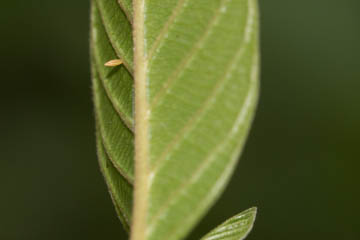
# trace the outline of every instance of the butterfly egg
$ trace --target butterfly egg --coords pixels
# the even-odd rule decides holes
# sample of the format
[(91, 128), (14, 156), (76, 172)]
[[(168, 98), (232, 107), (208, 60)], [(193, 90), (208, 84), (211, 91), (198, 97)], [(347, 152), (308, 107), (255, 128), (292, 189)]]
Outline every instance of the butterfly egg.
[(104, 65), (108, 67), (113, 67), (121, 65), (123, 62), (121, 59), (113, 59), (115, 60), (111, 60), (105, 63)]

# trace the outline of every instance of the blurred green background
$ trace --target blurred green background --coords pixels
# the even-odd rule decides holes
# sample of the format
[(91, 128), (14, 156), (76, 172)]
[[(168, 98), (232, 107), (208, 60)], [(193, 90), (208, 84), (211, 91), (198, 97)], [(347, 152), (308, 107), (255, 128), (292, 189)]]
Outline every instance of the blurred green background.
[[(195, 239), (229, 217), (252, 206), (259, 206), (259, 215), (249, 240), (270, 239), (284, 240), (323, 239), (360, 240), (360, 175), (360, 107), (360, 0), (308, 0), (298, 1), (280, 0), (276, 1), (260, 0), (261, 14), (262, 79), (261, 98), (257, 114), (246, 148), (236, 172), (223, 196), (188, 239)], [(1, 2), (1, 100), (0, 125), (1, 129), (0, 200), (0, 240), (127, 239), (116, 216), (97, 164), (94, 139), (94, 120), (92, 108), (88, 47), (89, 1), (14, 0)]]

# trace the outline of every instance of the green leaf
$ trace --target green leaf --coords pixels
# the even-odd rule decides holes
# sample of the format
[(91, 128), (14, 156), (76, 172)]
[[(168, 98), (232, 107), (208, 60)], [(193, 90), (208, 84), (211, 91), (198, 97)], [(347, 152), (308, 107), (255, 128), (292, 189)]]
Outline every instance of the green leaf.
[(206, 0), (188, 1), (184, 0), (152, 1), (134, 0), (135, 76), (135, 120), (136, 124), (135, 151), (136, 178), (135, 189), (134, 222), (131, 239), (138, 240), (181, 239), (187, 234), (221, 193), (233, 170), (245, 140), (253, 116), (258, 94), (258, 62), (257, 9), (255, 0)]
[(112, 164), (104, 148), (103, 143), (99, 135), (99, 131), (97, 129), (97, 144), (99, 163), (101, 171), (105, 177), (106, 183), (108, 187), (110, 195), (114, 204), (117, 213), (126, 231), (129, 232), (131, 223), (132, 197), (133, 186), (120, 174)]
[[(93, 86), (95, 109), (95, 113), (97, 125), (97, 145), (100, 168), (103, 174), (116, 210), (118, 215), (126, 230), (130, 230), (132, 215), (134, 174), (133, 117), (132, 103), (133, 99), (133, 84), (132, 69), (133, 63), (131, 26), (125, 14), (120, 10), (120, 6), (116, 1), (92, 1), (91, 34), (91, 50), (92, 66)], [(116, 68), (105, 68), (104, 63), (121, 55), (124, 62), (123, 66)], [(124, 34), (120, 33), (115, 29), (116, 24), (121, 23), (128, 33)], [(111, 18), (112, 14), (117, 17)], [(123, 45), (119, 45), (120, 41)]]
[[(164, 0), (160, 1), (146, 0), (134, 0), (132, 6), (130, 0), (92, 0), (91, 47), (95, 109), (98, 129), (98, 151), (102, 170), (119, 214), (132, 219), (131, 240), (175, 240), (184, 238), (221, 194), (233, 171), (245, 141), (253, 118), (258, 96), (258, 20), (256, 0)], [(103, 67), (105, 62), (120, 58), (125, 64), (112, 68)], [(133, 182), (135, 187), (132, 217), (130, 213), (132, 204), (128, 203)], [(104, 162), (110, 164), (114, 171), (104, 171)], [(122, 187), (126, 182), (129, 186), (125, 192)], [(130, 227), (127, 221), (124, 227)]]
[(209, 233), (200, 240), (241, 240), (245, 239), (250, 232), (253, 227), (254, 222), (256, 217), (257, 209), (255, 208), (251, 208), (229, 219), (217, 227)]

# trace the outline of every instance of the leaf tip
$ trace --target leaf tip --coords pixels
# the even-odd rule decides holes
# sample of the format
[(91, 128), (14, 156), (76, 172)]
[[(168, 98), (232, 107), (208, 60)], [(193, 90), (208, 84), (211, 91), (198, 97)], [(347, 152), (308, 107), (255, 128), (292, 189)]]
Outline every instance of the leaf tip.
[(252, 213), (255, 217), (257, 214), (258, 208), (256, 207), (253, 207), (249, 208), (249, 209), (244, 212), (246, 213)]
[(248, 217), (250, 219), (251, 225), (253, 225), (257, 216), (258, 208), (256, 207), (252, 207), (248, 209), (241, 213), (240, 214), (240, 215)]
[(226, 240), (235, 239), (242, 240), (246, 238), (249, 234), (253, 228), (256, 217), (257, 211), (257, 207), (252, 207), (238, 214), (227, 220), (203, 237), (201, 240)]

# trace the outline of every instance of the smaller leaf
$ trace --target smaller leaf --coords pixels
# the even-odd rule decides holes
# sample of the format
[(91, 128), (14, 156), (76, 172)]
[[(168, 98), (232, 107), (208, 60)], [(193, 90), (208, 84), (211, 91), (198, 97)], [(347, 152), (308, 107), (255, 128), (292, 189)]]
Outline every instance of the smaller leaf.
[(250, 232), (252, 228), (256, 218), (257, 208), (253, 207), (229, 219), (217, 227), (209, 233), (200, 240), (241, 240), (245, 239)]

